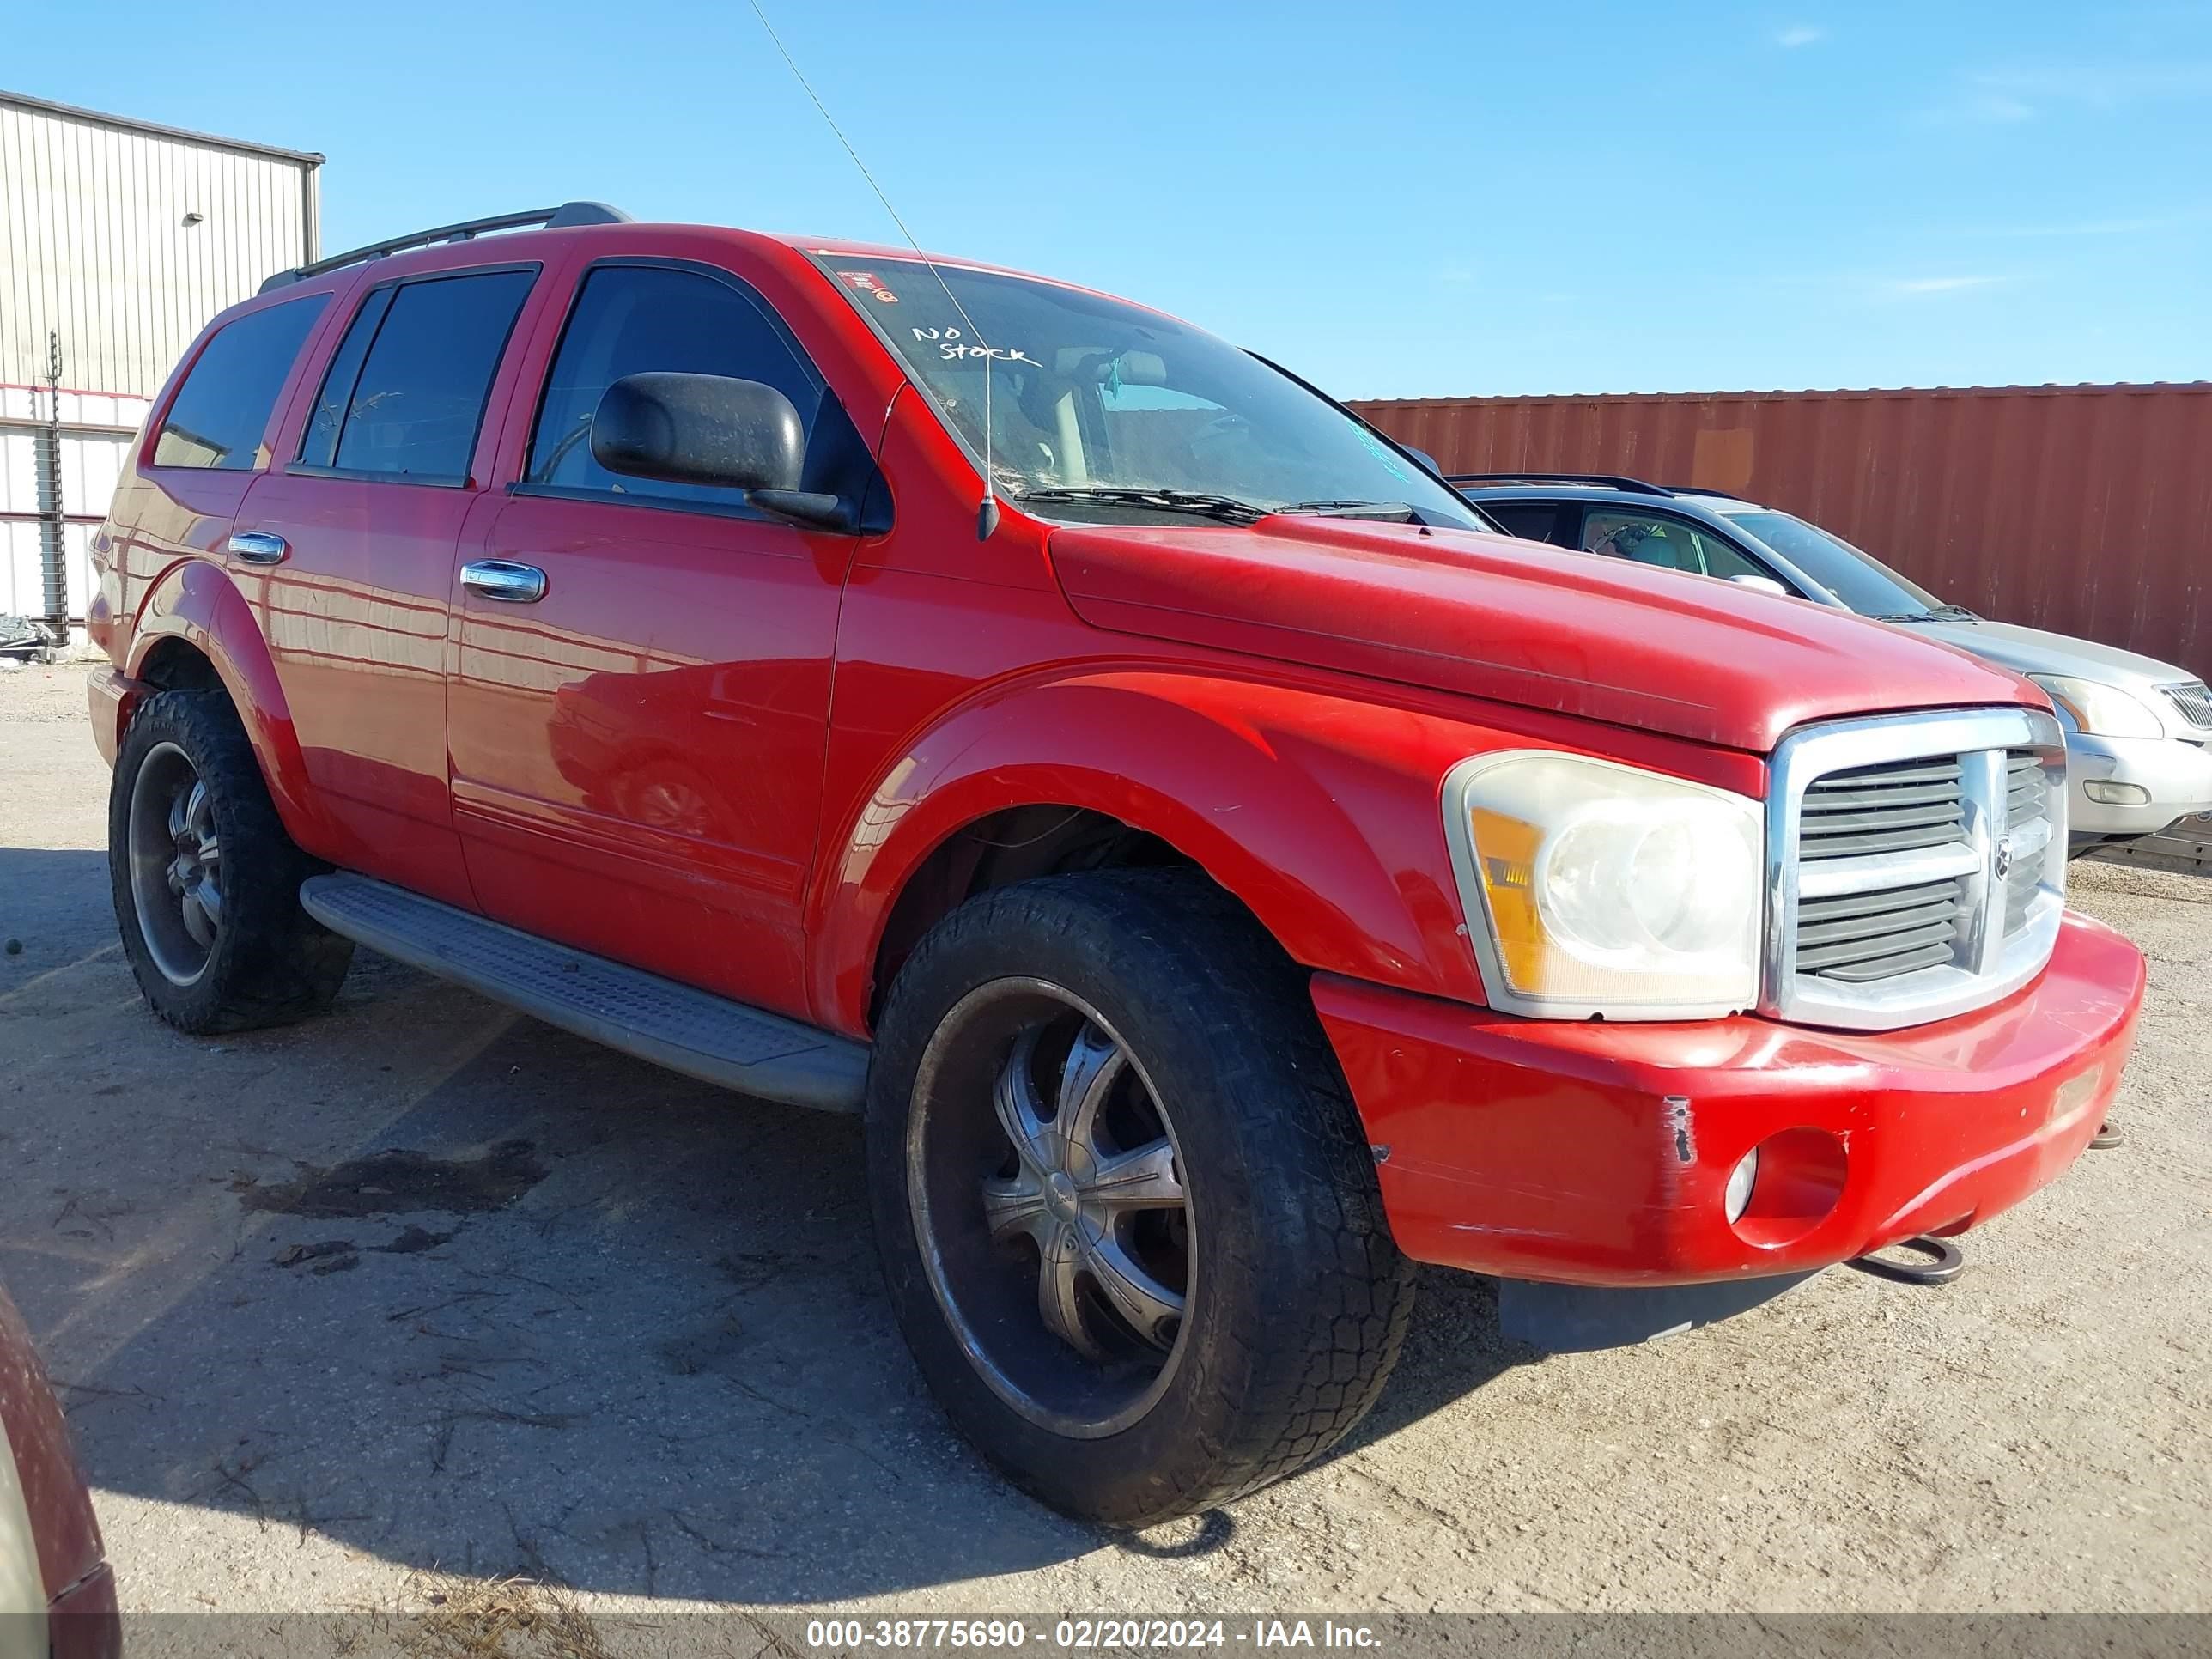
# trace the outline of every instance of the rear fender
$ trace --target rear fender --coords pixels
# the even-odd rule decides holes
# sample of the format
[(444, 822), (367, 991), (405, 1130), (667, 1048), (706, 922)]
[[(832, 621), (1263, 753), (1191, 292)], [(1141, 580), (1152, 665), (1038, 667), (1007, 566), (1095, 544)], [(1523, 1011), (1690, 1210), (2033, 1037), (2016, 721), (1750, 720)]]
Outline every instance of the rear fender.
[(155, 581), (143, 605), (123, 672), (137, 680), (156, 647), (171, 638), (188, 643), (210, 663), (240, 717), (283, 823), (295, 843), (328, 857), (335, 848), (336, 831), (317, 804), (292, 718), (264, 635), (247, 603), (222, 568), (203, 558), (181, 560)]
[(1062, 805), (1101, 811), (1169, 842), (1239, 898), (1296, 959), (1313, 968), (1480, 1005), (1483, 988), (1467, 940), (1440, 815), (1441, 778), (1459, 759), (1517, 739), (1464, 722), (1307, 690), (1136, 668), (992, 687), (951, 711), (886, 766), (872, 792), (834, 827), (810, 914), (816, 1018), (850, 1035), (866, 1033), (877, 949), (898, 895), (933, 850), (964, 826), (1012, 806)]

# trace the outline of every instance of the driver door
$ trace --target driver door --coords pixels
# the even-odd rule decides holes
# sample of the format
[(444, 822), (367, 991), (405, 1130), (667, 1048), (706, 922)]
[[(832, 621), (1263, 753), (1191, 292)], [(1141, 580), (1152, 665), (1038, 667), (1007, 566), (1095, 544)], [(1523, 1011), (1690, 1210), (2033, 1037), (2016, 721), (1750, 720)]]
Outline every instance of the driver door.
[(733, 490), (620, 477), (599, 465), (590, 451), (590, 419), (605, 387), (629, 374), (672, 369), (760, 380), (785, 392), (814, 433), (826, 386), (763, 299), (730, 274), (690, 264), (613, 259), (584, 271), (546, 371), (520, 473), (498, 510), (464, 540), (449, 708), (453, 811), (472, 886), (483, 912), (516, 927), (774, 1010), (802, 1014), (800, 901), (818, 815), (840, 589), (854, 538), (766, 518)]

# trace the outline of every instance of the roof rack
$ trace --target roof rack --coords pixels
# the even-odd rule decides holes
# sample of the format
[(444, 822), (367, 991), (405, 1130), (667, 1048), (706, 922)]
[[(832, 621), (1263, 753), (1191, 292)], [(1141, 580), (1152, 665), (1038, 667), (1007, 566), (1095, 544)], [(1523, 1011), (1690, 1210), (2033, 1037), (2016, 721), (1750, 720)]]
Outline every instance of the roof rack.
[(1526, 471), (1448, 474), (1445, 481), (1455, 485), (1471, 485), (1524, 483), (1569, 483), (1607, 487), (1624, 491), (1663, 495), (1677, 493), (1669, 489), (1620, 475), (1553, 471)]
[(1739, 492), (1705, 486), (1677, 484), (1667, 487), (1670, 493), (1679, 495), (1692, 495), (1729, 499), (1742, 499)]
[(587, 201), (572, 201), (555, 207), (490, 216), (434, 228), (345, 252), (272, 275), (261, 284), (258, 292), (264, 293), (344, 267), (404, 251), (444, 242), (465, 241), (486, 233), (533, 226), (551, 229), (631, 222), (631, 216), (606, 204)]

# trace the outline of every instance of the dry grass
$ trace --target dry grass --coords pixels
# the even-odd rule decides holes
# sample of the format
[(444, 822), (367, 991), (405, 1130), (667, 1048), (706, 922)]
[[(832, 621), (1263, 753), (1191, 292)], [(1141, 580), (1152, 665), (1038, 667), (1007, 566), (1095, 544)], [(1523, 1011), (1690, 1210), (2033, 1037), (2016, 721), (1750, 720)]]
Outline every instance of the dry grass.
[(614, 1659), (597, 1628), (571, 1593), (557, 1586), (520, 1577), (486, 1579), (417, 1574), (403, 1590), (398, 1651), (411, 1659)]

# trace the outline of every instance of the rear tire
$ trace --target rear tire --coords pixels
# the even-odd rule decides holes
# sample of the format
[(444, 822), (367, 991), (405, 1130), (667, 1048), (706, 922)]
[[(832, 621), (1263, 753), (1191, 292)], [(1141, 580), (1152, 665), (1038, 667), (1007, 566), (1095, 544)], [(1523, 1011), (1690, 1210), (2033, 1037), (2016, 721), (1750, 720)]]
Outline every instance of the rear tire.
[(206, 1034), (282, 1024), (325, 1006), (335, 998), (349, 965), (353, 945), (316, 923), (298, 903), (300, 884), (325, 867), (302, 853), (284, 831), (237, 713), (221, 690), (173, 690), (156, 694), (137, 711), (119, 747), (110, 793), (111, 887), (124, 949), (145, 1000), (162, 1019), (185, 1032)]
[[(1139, 1527), (1217, 1506), (1297, 1468), (1335, 1443), (1374, 1403), (1400, 1351), (1413, 1304), (1413, 1272), (1389, 1238), (1365, 1137), (1297, 968), (1237, 903), (1194, 871), (1153, 870), (1078, 875), (1020, 884), (976, 897), (939, 923), (904, 964), (886, 1000), (870, 1075), (867, 1162), (879, 1244), (895, 1311), (922, 1371), (956, 1426), (1018, 1486), (1064, 1513), (1115, 1527)], [(1027, 1123), (1030, 1152), (1018, 1151), (1012, 1128)]]

